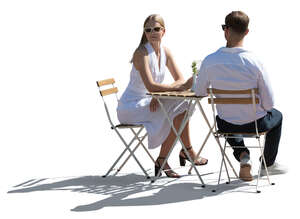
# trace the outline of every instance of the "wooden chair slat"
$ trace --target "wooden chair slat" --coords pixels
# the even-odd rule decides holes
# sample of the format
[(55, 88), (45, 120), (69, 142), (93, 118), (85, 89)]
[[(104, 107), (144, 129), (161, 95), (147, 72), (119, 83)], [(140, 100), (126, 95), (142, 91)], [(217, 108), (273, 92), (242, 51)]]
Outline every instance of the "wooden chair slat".
[(97, 81), (97, 86), (100, 87), (105, 85), (114, 84), (115, 82), (114, 78), (109, 78), (111, 79), (108, 79)]
[[(211, 89), (213, 94), (250, 94), (252, 93), (252, 89), (242, 90), (223, 90), (212, 88), (207, 88), (207, 93), (210, 93), (210, 89)], [(255, 94), (258, 94), (258, 90), (259, 89), (255, 88), (254, 89)]]
[[(215, 104), (252, 104), (252, 98), (213, 98)], [(210, 104), (212, 104), (212, 101), (210, 97), (208, 100), (209, 105)], [(258, 104), (260, 99), (256, 98), (255, 99), (256, 104)]]
[(99, 91), (101, 92), (99, 93), (103, 96), (109, 95), (115, 93), (119, 92), (118, 91), (117, 87), (112, 88)]

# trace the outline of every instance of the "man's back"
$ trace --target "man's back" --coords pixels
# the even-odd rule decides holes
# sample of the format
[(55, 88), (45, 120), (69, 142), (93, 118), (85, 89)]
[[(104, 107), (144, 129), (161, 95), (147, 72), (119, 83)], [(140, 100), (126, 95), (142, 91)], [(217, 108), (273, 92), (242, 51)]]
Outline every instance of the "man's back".
[[(214, 53), (206, 57), (202, 64), (197, 81), (196, 89), (195, 90), (197, 95), (207, 95), (206, 88), (210, 86), (214, 88), (226, 90), (241, 90), (253, 88), (259, 88), (259, 93), (260, 103), (257, 106), (256, 120), (266, 115), (266, 112), (273, 107), (273, 103), (272, 92), (269, 85), (266, 73), (263, 67), (253, 54), (239, 47), (230, 48), (224, 47)], [(253, 109), (251, 105), (217, 105), (217, 109), (219, 117), (233, 124), (243, 124), (251, 122), (254, 120), (253, 113)]]

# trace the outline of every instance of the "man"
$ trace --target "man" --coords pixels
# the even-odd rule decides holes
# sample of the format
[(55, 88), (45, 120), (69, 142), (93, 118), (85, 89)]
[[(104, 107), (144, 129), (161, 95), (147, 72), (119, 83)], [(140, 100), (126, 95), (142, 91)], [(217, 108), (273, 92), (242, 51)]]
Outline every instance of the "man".
[[(226, 90), (241, 90), (253, 88), (258, 88), (259, 92), (260, 104), (257, 105), (257, 110), (256, 117), (259, 131), (269, 131), (266, 138), (264, 153), (268, 170), (270, 174), (278, 174), (284, 172), (275, 161), (278, 149), (281, 134), (282, 118), (282, 114), (277, 110), (273, 108), (273, 97), (266, 71), (258, 59), (250, 52), (242, 48), (244, 38), (248, 33), (249, 18), (246, 14), (240, 11), (234, 11), (226, 16), (225, 23), (222, 27), (227, 43), (226, 47), (222, 47), (214, 53), (208, 56), (203, 60), (197, 80), (195, 88), (195, 94), (202, 96), (206, 96), (208, 87)], [(255, 127), (253, 117), (253, 110), (252, 105), (237, 105), (233, 108), (229, 105), (220, 105), (217, 105), (218, 116), (217, 117), (217, 123), (219, 130), (226, 132), (255, 132)], [(243, 146), (243, 148), (234, 148), (234, 156), (240, 163), (240, 171), (239, 175), (242, 180), (249, 181), (253, 179), (250, 171), (251, 167), (249, 150), (245, 146), (242, 138), (231, 138), (227, 140), (231, 146)], [(188, 80), (184, 86), (190, 88), (192, 80)], [(264, 167), (261, 174), (265, 174)]]

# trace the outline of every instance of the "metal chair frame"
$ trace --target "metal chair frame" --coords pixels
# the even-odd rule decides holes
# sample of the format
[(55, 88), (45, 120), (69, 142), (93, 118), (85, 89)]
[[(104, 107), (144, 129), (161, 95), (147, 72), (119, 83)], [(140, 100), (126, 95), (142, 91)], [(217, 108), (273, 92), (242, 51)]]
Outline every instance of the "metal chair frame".
[[(258, 140), (258, 145), (252, 146), (246, 146), (249, 148), (260, 148), (260, 156), (261, 156), (256, 185), (256, 192), (258, 193), (262, 192), (258, 188), (259, 183), (262, 165), (264, 165), (267, 175), (267, 179), (270, 186), (275, 184), (270, 182), (269, 174), (268, 172), (264, 155), (265, 139), (267, 132), (259, 132), (258, 130), (256, 116), (256, 104), (259, 104), (259, 98), (257, 98), (258, 90), (259, 89), (255, 88), (244, 90), (221, 90), (212, 88), (208, 88), (207, 91), (209, 95), (208, 102), (212, 108), (214, 121), (213, 126), (213, 130), (214, 128), (213, 134), (217, 141), (221, 149), (222, 155), (222, 159), (219, 173), (218, 182), (218, 187), (220, 184), (220, 182), (223, 165), (224, 164), (228, 180), (225, 184), (230, 184), (230, 178), (227, 165), (224, 158), (225, 157), (228, 163), (233, 171), (236, 178), (239, 178), (233, 166), (230, 161), (226, 155), (225, 151), (227, 147), (232, 147), (229, 145), (227, 145), (227, 139), (232, 138), (241, 138), (239, 137), (248, 138), (254, 138)], [(215, 105), (218, 104), (252, 104), (253, 108), (253, 116), (255, 124), (255, 132), (245, 133), (233, 133), (222, 132), (217, 129), (216, 122), (216, 112)], [(217, 94), (225, 95), (230, 95), (231, 97), (222, 98), (214, 96)], [(220, 141), (220, 137), (225, 139), (223, 147), (222, 148)], [(235, 148), (240, 148), (243, 146), (232, 146)], [(237, 98), (231, 98), (236, 95), (240, 96)], [(246, 95), (249, 97), (239, 97), (242, 95)], [(260, 141), (263, 136), (263, 142)], [(239, 136), (233, 136), (237, 134)], [(217, 190), (213, 190), (214, 193)]]
[[(114, 175), (116, 175), (123, 167), (126, 164), (130, 157), (133, 157), (147, 178), (150, 179), (150, 177), (145, 169), (137, 158), (134, 153), (140, 145), (142, 146), (154, 164), (156, 162), (155, 161), (143, 143), (143, 142), (147, 136), (147, 133), (142, 135), (142, 130), (143, 132), (144, 127), (143, 125), (129, 124), (121, 124), (115, 125), (112, 120), (110, 114), (108, 106), (105, 100), (106, 96), (113, 94), (115, 94), (116, 99), (118, 102), (118, 97), (117, 95), (118, 89), (114, 86), (115, 80), (113, 78), (102, 80), (96, 82), (99, 89), (100, 95), (102, 98), (107, 116), (109, 122), (111, 126), (111, 129), (113, 129), (119, 137), (124, 145), (125, 145), (125, 148), (107, 172), (103, 177), (107, 177), (117, 164), (124, 155), (127, 150), (130, 154), (128, 156), (125, 160), (117, 170)], [(121, 129), (130, 129), (134, 136), (133, 137), (129, 143), (127, 143), (119, 131)], [(138, 142), (133, 149), (133, 151), (130, 147), (135, 141), (136, 139)], [(102, 87), (107, 85), (111, 85), (112, 87), (113, 88), (106, 89), (102, 89)]]

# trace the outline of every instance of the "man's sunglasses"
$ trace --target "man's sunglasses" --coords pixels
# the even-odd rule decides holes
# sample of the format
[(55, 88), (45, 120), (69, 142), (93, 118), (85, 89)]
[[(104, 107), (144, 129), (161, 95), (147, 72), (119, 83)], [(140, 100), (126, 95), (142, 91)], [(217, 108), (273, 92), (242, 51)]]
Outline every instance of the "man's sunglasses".
[(153, 31), (154, 30), (156, 32), (160, 32), (160, 30), (164, 29), (161, 27), (155, 27), (153, 28), (146, 28), (143, 30), (147, 33), (149, 33)]
[(222, 26), (221, 24), (222, 27), (222, 29), (223, 31), (231, 26), (224, 24)]

